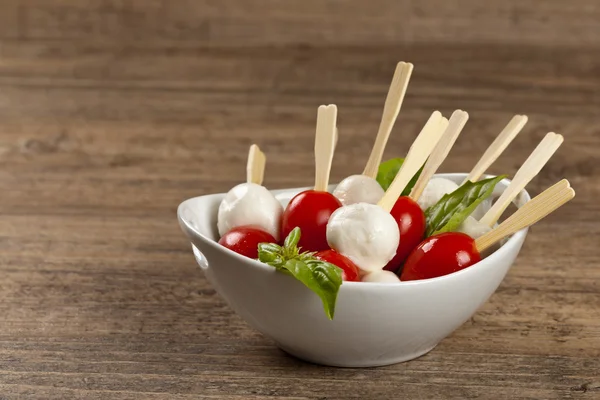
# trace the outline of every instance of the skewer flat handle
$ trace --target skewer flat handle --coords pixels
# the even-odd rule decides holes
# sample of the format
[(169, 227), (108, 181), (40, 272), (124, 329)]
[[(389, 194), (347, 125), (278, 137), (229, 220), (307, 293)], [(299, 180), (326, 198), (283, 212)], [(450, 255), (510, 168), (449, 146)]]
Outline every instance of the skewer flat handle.
[(364, 171), (363, 175), (369, 176), (375, 178), (388, 140), (392, 129), (399, 113), (408, 85), (413, 69), (413, 64), (404, 62), (399, 62), (396, 67), (392, 82), (388, 91), (384, 107), (382, 118), (374, 145)]
[(336, 126), (337, 114), (337, 109), (336, 105), (321, 105), (318, 110), (314, 153), (315, 151), (315, 184), (314, 189), (317, 191), (327, 191), (334, 150), (336, 145), (337, 137), (337, 130)]
[(425, 165), (423, 170), (411, 192), (410, 196), (414, 201), (418, 200), (430, 180), (449, 153), (460, 133), (464, 127), (468, 119), (468, 113), (461, 110), (455, 110), (448, 123), (444, 125), (443, 135), (433, 150)]
[(262, 185), (263, 181), (266, 162), (266, 158), (265, 154), (261, 151), (258, 145), (254, 144), (250, 146), (248, 158), (246, 171), (247, 177), (247, 182)]

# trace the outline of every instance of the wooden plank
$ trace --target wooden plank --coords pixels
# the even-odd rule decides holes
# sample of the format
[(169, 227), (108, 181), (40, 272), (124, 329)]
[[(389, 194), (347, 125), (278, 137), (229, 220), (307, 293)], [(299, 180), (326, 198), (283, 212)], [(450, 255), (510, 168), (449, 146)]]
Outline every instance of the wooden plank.
[[(226, 346), (215, 343), (208, 345), (196, 345), (193, 338), (181, 343), (165, 345), (156, 353), (156, 343), (128, 345), (124, 336), (125, 341), (117, 348), (106, 343), (80, 342), (49, 343), (41, 354), (34, 344), (19, 344), (9, 350), (9, 356), (20, 360), (19, 364), (2, 364), (2, 383), (13, 384), (26, 374), (30, 379), (26, 386), (42, 386), (58, 374), (62, 379), (61, 389), (100, 391), (108, 390), (147, 393), (159, 393), (169, 391), (180, 394), (197, 393), (214, 394), (214, 389), (235, 395), (263, 395), (298, 396), (314, 398), (319, 395), (345, 398), (383, 395), (393, 388), (402, 387), (410, 396), (421, 390), (441, 394), (445, 385), (452, 395), (482, 393), (514, 394), (518, 398), (527, 398), (534, 394), (545, 398), (577, 392), (581, 382), (594, 382), (594, 367), (599, 364), (580, 358), (565, 357), (530, 356), (516, 353), (504, 354), (470, 352), (461, 354), (450, 351), (433, 353), (410, 363), (375, 369), (334, 369), (305, 364), (267, 346), (237, 345), (233, 343)], [(448, 370), (448, 363), (459, 357), (464, 361)], [(178, 366), (174, 375), (173, 363)], [(484, 380), (480, 370), (485, 370)]]
[(436, 0), (425, 2), (404, 2), (385, 0), (374, 0), (367, 2), (359, 0), (301, 0), (281, 2), (274, 0), (238, 0), (225, 2), (205, 0), (166, 1), (162, 0), (55, 0), (3, 0), (0, 10), (1, 21), (6, 20), (8, 24), (0, 24), (0, 38), (13, 38), (55, 40), (105, 40), (123, 42), (194, 42), (212, 46), (302, 45), (319, 42), (325, 45), (405, 44), (430, 42), (447, 43), (478, 43), (529, 44), (546, 46), (583, 45), (597, 46), (597, 38), (600, 34), (600, 8), (595, 0), (562, 1), (507, 0), (500, 2), (483, 2), (471, 0)]

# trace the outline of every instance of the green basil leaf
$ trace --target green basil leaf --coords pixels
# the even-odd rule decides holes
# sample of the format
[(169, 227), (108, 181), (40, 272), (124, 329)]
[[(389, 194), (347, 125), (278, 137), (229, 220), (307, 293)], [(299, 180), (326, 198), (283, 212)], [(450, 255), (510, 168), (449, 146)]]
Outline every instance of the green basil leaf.
[(426, 232), (426, 237), (445, 232), (455, 231), (475, 209), (480, 203), (491, 195), (497, 183), (506, 178), (506, 174), (501, 176), (495, 177), (475, 182), (468, 181), (453, 192), (445, 195), (435, 204), (427, 209), (425, 212), (427, 227)]
[[(377, 177), (376, 179), (383, 189), (387, 190), (391, 184), (404, 162), (404, 158), (394, 158), (384, 162), (380, 164), (378, 171)], [(422, 167), (412, 178), (404, 189), (401, 195), (406, 196), (410, 194), (410, 192), (416, 183), (422, 171), (423, 167)]]
[(282, 248), (276, 244), (272, 243), (259, 243), (258, 248), (258, 259), (262, 262), (276, 267), (283, 265), (284, 261), (282, 254)]
[(314, 252), (303, 252), (301, 253), (297, 245), (301, 236), (300, 228), (296, 227), (287, 237), (284, 242), (284, 247), (273, 243), (260, 243), (258, 246), (258, 260), (274, 267), (281, 272), (294, 277), (299, 280), (306, 286), (321, 298), (325, 312), (329, 319), (333, 319), (338, 292), (342, 282), (342, 270), (334, 265), (314, 258)]
[(378, 171), (376, 179), (383, 189), (386, 190), (388, 189), (396, 175), (400, 169), (404, 161), (404, 158), (394, 158), (384, 162), (379, 165)]
[(274, 243), (259, 243), (258, 248), (260, 253), (260, 251), (271, 253), (277, 253), (281, 252), (282, 248), (278, 245)]
[(301, 235), (300, 229), (299, 227), (295, 227), (288, 235), (285, 240), (284, 243), (284, 247), (287, 248), (295, 248), (297, 245), (300, 239)]
[(320, 297), (326, 314), (330, 320), (334, 317), (336, 301), (339, 290), (342, 283), (342, 270), (336, 266), (332, 264), (318, 260), (301, 261), (296, 259), (292, 259), (287, 261), (282, 267), (292, 274), (292, 275)]

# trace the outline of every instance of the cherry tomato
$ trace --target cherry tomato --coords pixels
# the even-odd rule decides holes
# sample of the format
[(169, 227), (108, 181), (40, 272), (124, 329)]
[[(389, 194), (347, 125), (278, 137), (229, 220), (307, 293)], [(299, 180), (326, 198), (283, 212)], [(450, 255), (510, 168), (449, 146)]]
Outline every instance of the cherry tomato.
[(420, 206), (408, 196), (399, 197), (391, 211), (391, 214), (397, 222), (400, 232), (400, 241), (395, 257), (383, 268), (396, 273), (400, 268), (402, 264), (408, 256), (423, 239), (426, 228), (426, 221), (425, 216)]
[(276, 239), (269, 233), (257, 228), (250, 226), (240, 226), (231, 230), (221, 237), (218, 243), (235, 252), (250, 258), (257, 259), (258, 257), (258, 243), (276, 243)]
[(465, 234), (457, 232), (448, 232), (432, 236), (426, 239), (418, 245), (408, 257), (405, 263), (400, 279), (404, 281), (433, 278), (453, 273), (468, 267), (480, 261), (481, 257), (475, 246), (474, 240), (469, 236)]
[(333, 250), (326, 250), (316, 253), (315, 256), (316, 258), (326, 262), (328, 262), (342, 269), (342, 279), (345, 281), (353, 281), (357, 282), (360, 281), (359, 270), (357, 266), (348, 258), (337, 252)]
[(284, 212), (282, 218), (282, 237), (285, 238), (295, 227), (299, 227), (301, 231), (301, 237), (298, 245), (304, 251), (319, 251), (329, 249), (326, 237), (326, 229), (328, 221), (332, 213), (342, 205), (339, 200), (330, 193), (312, 190), (308, 190), (298, 194), (291, 199)]

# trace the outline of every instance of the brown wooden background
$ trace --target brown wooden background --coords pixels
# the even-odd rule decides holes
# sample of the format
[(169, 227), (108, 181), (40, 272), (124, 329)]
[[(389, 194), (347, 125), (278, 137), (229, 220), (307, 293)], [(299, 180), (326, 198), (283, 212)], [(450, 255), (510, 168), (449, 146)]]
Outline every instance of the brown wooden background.
[[(175, 399), (226, 398), (237, 399), (432, 398), (591, 399), (600, 397), (600, 117), (600, 3), (594, 0), (509, 1), (277, 0), (180, 1), (150, 0), (1, 0), (0, 5), (0, 241), (0, 399)], [(490, 172), (512, 174), (548, 130), (564, 134), (566, 143), (529, 188), (534, 194), (565, 176), (577, 190), (576, 200), (533, 229), (516, 264), (491, 300), (468, 322), (427, 356), (411, 362), (378, 369), (331, 369), (307, 364), (285, 355), (233, 314), (204, 279), (176, 222), (175, 207), (187, 197), (226, 190), (243, 179), (247, 145), (257, 141), (268, 155), (266, 184), (274, 188), (311, 184), (312, 176), (312, 143), (317, 105), (338, 103), (340, 138), (331, 180), (362, 170), (372, 144), (394, 64), (401, 59), (415, 63), (415, 72), (388, 149), (388, 156), (402, 155), (433, 108), (447, 113), (462, 107), (472, 117), (442, 170), (466, 172), (514, 113), (528, 114), (531, 122)]]

